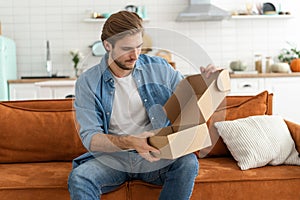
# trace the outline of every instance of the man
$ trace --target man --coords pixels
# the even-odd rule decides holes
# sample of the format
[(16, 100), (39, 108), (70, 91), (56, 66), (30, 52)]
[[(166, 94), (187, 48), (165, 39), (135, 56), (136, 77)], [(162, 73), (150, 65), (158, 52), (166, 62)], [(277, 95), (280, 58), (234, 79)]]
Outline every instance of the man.
[[(82, 199), (95, 200), (101, 198), (102, 194), (112, 191), (128, 180), (138, 179), (149, 183), (163, 186), (160, 196), (161, 200), (185, 200), (190, 198), (194, 184), (194, 180), (198, 173), (198, 162), (195, 154), (189, 154), (175, 160), (159, 159), (152, 154), (159, 153), (157, 149), (147, 143), (147, 138), (154, 135), (151, 130), (171, 125), (162, 108), (180, 81), (183, 77), (179, 72), (174, 70), (164, 59), (140, 54), (143, 43), (143, 33), (142, 20), (135, 12), (121, 11), (110, 16), (104, 24), (101, 37), (104, 47), (107, 52), (99, 64), (93, 67), (81, 75), (76, 83), (75, 103), (76, 117), (80, 125), (80, 134), (83, 144), (90, 152), (74, 160), (74, 167), (69, 177), (69, 188), (71, 199)], [(207, 77), (216, 70), (215, 66), (200, 69), (202, 73), (207, 73)]]

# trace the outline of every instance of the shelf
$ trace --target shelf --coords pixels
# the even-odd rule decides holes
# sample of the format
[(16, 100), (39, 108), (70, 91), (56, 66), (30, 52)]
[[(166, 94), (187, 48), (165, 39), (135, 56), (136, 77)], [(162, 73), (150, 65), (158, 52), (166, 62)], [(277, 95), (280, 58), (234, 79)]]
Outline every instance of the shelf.
[(294, 17), (291, 15), (238, 15), (236, 16), (231, 16), (231, 19), (237, 19), (235, 20), (244, 19), (290, 19)]
[[(106, 18), (98, 18), (96, 19), (92, 18), (87, 18), (82, 21), (90, 23), (100, 22), (103, 23), (106, 21)], [(151, 21), (147, 18), (143, 19), (144, 22), (148, 22)]]
[(91, 18), (87, 18), (82, 21), (87, 22), (104, 22), (107, 20), (104, 18), (96, 18), (98, 19)]

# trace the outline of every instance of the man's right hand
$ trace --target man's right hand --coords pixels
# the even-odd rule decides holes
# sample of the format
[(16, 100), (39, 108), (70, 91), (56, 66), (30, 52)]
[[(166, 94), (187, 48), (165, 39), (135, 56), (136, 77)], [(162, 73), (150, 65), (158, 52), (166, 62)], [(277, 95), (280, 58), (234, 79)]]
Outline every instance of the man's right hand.
[(156, 154), (160, 154), (160, 151), (154, 147), (148, 144), (147, 139), (148, 138), (155, 135), (154, 133), (150, 132), (144, 132), (144, 133), (137, 135), (131, 135), (127, 136), (128, 141), (132, 149), (135, 149), (142, 157), (151, 162), (157, 161), (161, 159), (160, 158), (154, 157), (152, 153), (152, 152)]
[(95, 134), (92, 138), (90, 146), (90, 151), (114, 152), (122, 150), (134, 149), (135, 150), (144, 158), (149, 161), (152, 162), (160, 160), (159, 158), (155, 157), (154, 157), (152, 153), (159, 154), (160, 154), (160, 151), (154, 147), (148, 144), (147, 139), (155, 134), (151, 132), (144, 132), (144, 133), (137, 135), (117, 135), (98, 133), (100, 134)]

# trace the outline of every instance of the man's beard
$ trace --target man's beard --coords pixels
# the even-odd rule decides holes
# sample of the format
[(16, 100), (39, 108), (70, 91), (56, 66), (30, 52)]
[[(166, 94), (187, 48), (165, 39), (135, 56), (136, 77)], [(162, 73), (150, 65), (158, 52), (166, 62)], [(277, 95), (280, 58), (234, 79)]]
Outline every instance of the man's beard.
[(116, 59), (114, 57), (114, 53), (112, 52), (111, 56), (112, 54), (112, 60), (114, 61), (117, 66), (123, 70), (132, 70), (132, 67), (128, 67), (120, 62)]

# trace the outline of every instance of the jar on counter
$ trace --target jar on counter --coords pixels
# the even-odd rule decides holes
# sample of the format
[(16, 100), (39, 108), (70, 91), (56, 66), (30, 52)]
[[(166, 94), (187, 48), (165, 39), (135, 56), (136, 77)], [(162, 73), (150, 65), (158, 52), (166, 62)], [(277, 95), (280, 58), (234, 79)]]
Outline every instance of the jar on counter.
[(272, 57), (271, 56), (267, 56), (265, 59), (265, 68), (266, 66), (265, 71), (267, 73), (271, 73), (272, 72), (271, 65), (274, 63)]
[(256, 54), (255, 57), (255, 69), (258, 73), (262, 73), (262, 55), (260, 54)]

